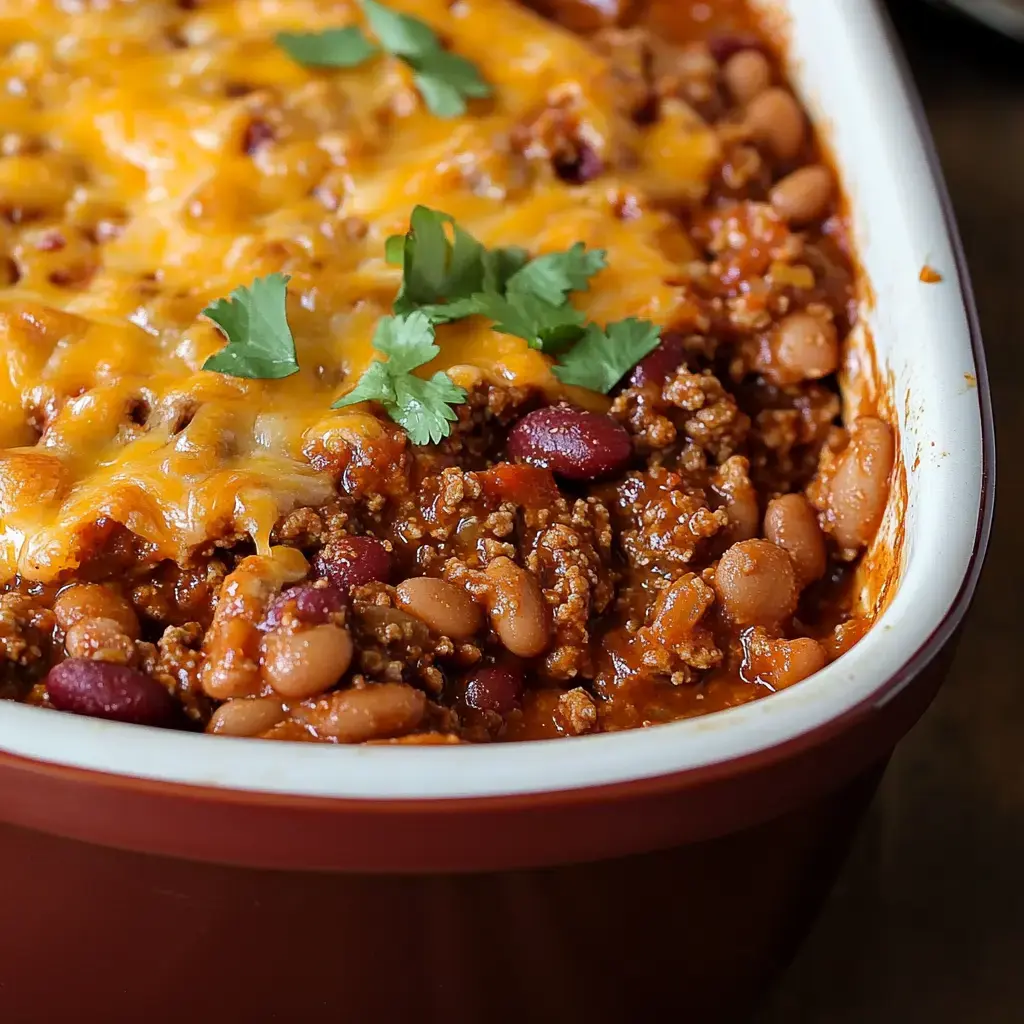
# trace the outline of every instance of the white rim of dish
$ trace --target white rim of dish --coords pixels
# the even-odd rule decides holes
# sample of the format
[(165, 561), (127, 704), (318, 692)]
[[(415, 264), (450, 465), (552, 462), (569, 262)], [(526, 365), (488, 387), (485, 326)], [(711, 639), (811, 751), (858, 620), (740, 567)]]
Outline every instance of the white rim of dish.
[[(178, 733), (73, 716), (0, 701), (0, 749), (12, 755), (68, 767), (170, 783), (285, 795), (365, 799), (446, 799), (496, 797), (578, 789), (655, 778), (737, 759), (780, 746), (819, 729), (858, 707), (882, 704), (893, 695), (892, 679), (907, 683), (921, 653), (933, 654), (955, 625), (955, 607), (985, 538), (980, 390), (965, 394), (963, 373), (977, 374), (965, 301), (956, 275), (957, 258), (914, 110), (897, 66), (881, 15), (873, 4), (858, 4), (855, 13), (840, 14), (850, 43), (872, 55), (871, 74), (859, 83), (863, 103), (887, 112), (872, 143), (873, 158), (893, 164), (885, 169), (906, 216), (901, 229), (920, 239), (931, 263), (947, 272), (945, 287), (930, 287), (920, 305), (922, 336), (949, 339), (934, 355), (939, 364), (927, 397), (944, 408), (933, 439), (947, 454), (929, 481), (929, 501), (920, 503), (921, 534), (932, 539), (943, 558), (910, 558), (897, 594), (867, 636), (843, 658), (788, 690), (726, 711), (651, 728), (576, 738), (571, 741), (440, 747), (369, 747), (270, 742)], [(817, 0), (791, 0), (790, 6), (818, 16)]]

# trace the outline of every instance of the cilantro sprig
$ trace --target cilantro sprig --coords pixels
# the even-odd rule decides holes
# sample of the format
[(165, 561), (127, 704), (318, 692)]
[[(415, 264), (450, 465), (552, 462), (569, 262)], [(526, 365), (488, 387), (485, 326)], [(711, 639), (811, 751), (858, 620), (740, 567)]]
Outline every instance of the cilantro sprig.
[(332, 408), (340, 408), (371, 399), (380, 402), (391, 417), (405, 429), (414, 444), (436, 443), (450, 434), (450, 424), (458, 418), (451, 405), (464, 402), (468, 394), (440, 370), (427, 380), (414, 375), (412, 371), (429, 362), (439, 353), (433, 325), (424, 312), (417, 311), (401, 316), (387, 316), (378, 321), (372, 344), (377, 350), (388, 357), (386, 361), (376, 360), (370, 364), (353, 390), (335, 402)]
[(607, 394), (628, 370), (657, 346), (661, 329), (653, 323), (630, 318), (601, 327), (589, 322), (569, 301), (570, 293), (589, 289), (590, 280), (607, 265), (605, 250), (590, 250), (580, 241), (565, 251), (549, 253), (531, 259), (524, 249), (513, 247), (487, 249), (446, 213), (418, 205), (412, 212), (408, 233), (387, 239), (385, 250), (386, 261), (402, 267), (402, 282), (393, 307), (398, 315), (420, 310), (436, 325), (476, 315), (493, 320), (493, 330), (523, 338), (529, 346), (560, 358), (552, 370), (561, 381)]
[(560, 362), (551, 369), (554, 374), (563, 384), (574, 385), (607, 394), (632, 367), (658, 346), (661, 328), (651, 322), (628, 318), (610, 324), (604, 329), (593, 323), (588, 324), (582, 339), (559, 358)]
[(386, 260), (402, 267), (402, 282), (394, 306), (397, 314), (420, 308), (437, 324), (477, 315), (494, 320), (494, 330), (523, 338), (529, 346), (549, 353), (560, 350), (583, 336), (585, 319), (568, 301), (569, 292), (588, 289), (590, 279), (607, 265), (604, 250), (589, 250), (579, 242), (566, 251), (550, 253), (531, 259), (526, 251), (517, 247), (486, 248), (455, 222), (451, 215), (419, 205), (413, 210), (408, 233), (388, 239), (385, 249)]
[(276, 41), (292, 59), (306, 66), (344, 68), (357, 66), (377, 55), (381, 49), (405, 62), (413, 72), (413, 80), (428, 109), (438, 117), (451, 118), (463, 115), (467, 108), (467, 99), (486, 98), (494, 94), (491, 85), (483, 79), (472, 62), (445, 49), (433, 29), (421, 19), (394, 11), (375, 0), (359, 0), (369, 24), (380, 45), (378, 49), (357, 25), (315, 33), (278, 33)]
[(218, 299), (204, 309), (202, 314), (215, 323), (228, 342), (226, 347), (206, 360), (202, 368), (244, 378), (279, 379), (292, 375), (299, 370), (293, 336), (287, 320), (285, 304), (288, 276), (280, 273), (274, 273), (266, 277), (254, 279), (251, 286), (235, 288), (227, 298)]

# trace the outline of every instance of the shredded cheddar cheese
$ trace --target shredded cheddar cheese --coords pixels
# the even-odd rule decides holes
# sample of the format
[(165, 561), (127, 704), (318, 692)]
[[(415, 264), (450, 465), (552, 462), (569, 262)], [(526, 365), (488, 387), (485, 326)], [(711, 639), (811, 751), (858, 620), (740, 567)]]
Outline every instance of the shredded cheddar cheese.
[[(587, 42), (509, 0), (395, 0), (390, 5), (426, 20), (449, 47), (484, 70), (494, 98), (471, 101), (465, 117), (442, 121), (427, 110), (404, 63), (385, 55), (350, 70), (305, 69), (274, 43), (275, 33), (343, 27), (363, 18), (356, 4), (339, 0), (211, 0), (190, 11), (174, 3), (0, 0), (0, 483), (0, 560), (7, 575), (54, 581), (78, 568), (86, 532), (101, 519), (124, 525), (141, 540), (151, 559), (178, 558), (219, 537), (247, 532), (266, 553), (274, 521), (297, 506), (327, 502), (336, 484), (306, 457), (313, 445), (359, 444), (383, 429), (368, 408), (330, 410), (375, 355), (370, 343), (377, 320), (390, 311), (400, 277), (384, 260), (384, 239), (405, 230), (417, 202), (445, 210), (486, 246), (522, 245), (534, 255), (583, 243), (607, 251), (608, 266), (572, 302), (599, 324), (632, 316), (674, 324), (692, 314), (679, 278), (694, 249), (664, 202), (698, 200), (719, 157), (716, 136), (690, 108), (674, 107), (669, 126), (637, 127), (606, 58)], [(200, 369), (225, 339), (200, 313), (210, 302), (264, 274), (290, 274), (287, 310), (301, 369), (283, 380), (240, 379)], [(416, 372), (447, 370), (458, 384), (481, 377), (560, 392), (549, 358), (475, 317), (438, 328), (439, 357)], [(554, 165), (567, 136), (590, 149), (606, 172), (581, 186), (561, 180)]]

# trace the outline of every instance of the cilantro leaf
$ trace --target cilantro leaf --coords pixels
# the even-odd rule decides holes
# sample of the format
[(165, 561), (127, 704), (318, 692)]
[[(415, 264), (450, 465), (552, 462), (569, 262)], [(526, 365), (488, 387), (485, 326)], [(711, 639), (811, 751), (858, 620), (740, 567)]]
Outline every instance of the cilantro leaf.
[(359, 0), (370, 26), (385, 50), (394, 55), (411, 59), (440, 48), (440, 43), (433, 29), (426, 23), (415, 17), (399, 13), (374, 0)]
[(332, 408), (340, 408), (366, 401), (378, 401), (382, 403), (393, 403), (397, 398), (386, 363), (374, 359), (363, 373), (353, 390), (333, 403)]
[(483, 258), (483, 290), (504, 293), (509, 279), (529, 261), (529, 254), (525, 249), (518, 247), (505, 247), (485, 251)]
[(509, 294), (528, 294), (533, 295), (553, 305), (558, 305), (566, 301), (569, 291), (587, 290), (590, 278), (606, 267), (606, 251), (601, 249), (587, 250), (583, 242), (577, 242), (567, 251), (546, 254), (531, 260), (508, 279), (507, 286)]
[(424, 313), (417, 311), (405, 317), (384, 317), (378, 322), (372, 343), (374, 348), (389, 356), (388, 366), (392, 374), (406, 374), (434, 358), (440, 351), (435, 342), (435, 331)]
[(202, 314), (215, 323), (227, 339), (228, 345), (205, 361), (203, 369), (245, 378), (277, 379), (289, 376), (299, 370), (293, 336), (287, 320), (285, 303), (288, 277), (280, 272), (255, 279), (251, 286), (235, 288), (226, 299), (218, 299), (203, 310)]
[(407, 432), (414, 444), (437, 443), (451, 432), (449, 424), (459, 418), (450, 403), (458, 404), (464, 402), (467, 394), (464, 389), (454, 384), (446, 374), (439, 371), (428, 380), (409, 375), (397, 378), (395, 382), (396, 398), (394, 405), (388, 409), (389, 413)]
[(409, 62), (414, 71), (414, 81), (429, 110), (438, 117), (449, 118), (460, 116), (467, 111), (466, 98), (486, 98), (492, 95), (492, 87), (481, 78), (475, 65), (470, 61), (456, 54), (439, 49), (409, 58)]
[(274, 40), (293, 60), (307, 66), (320, 67), (348, 68), (357, 66), (379, 52), (378, 48), (369, 41), (357, 25), (312, 33), (279, 32)]
[[(437, 117), (450, 118), (466, 113), (466, 99), (490, 97), (493, 93), (493, 87), (482, 78), (476, 66), (469, 60), (445, 50), (433, 28), (421, 19), (392, 10), (376, 0), (359, 0), (369, 25), (384, 51), (402, 60), (412, 69), (414, 81), (428, 109)], [(278, 32), (276, 41), (294, 60), (306, 66), (345, 68), (359, 65), (380, 52), (357, 25), (313, 33)]]
[[(468, 297), (483, 287), (485, 248), (447, 214), (419, 205), (412, 212), (409, 231), (404, 237), (402, 254), (403, 282), (394, 304), (395, 313), (403, 314), (423, 306), (431, 306), (441, 301)], [(397, 256), (397, 244), (389, 240), (386, 246), (386, 256)], [(447, 226), (452, 228), (452, 241), (448, 238)]]
[(594, 323), (588, 324), (581, 340), (562, 356), (560, 362), (551, 369), (562, 383), (574, 385), (607, 394), (628, 370), (657, 347), (660, 336), (660, 326), (633, 317), (606, 325), (605, 329)]
[(389, 316), (379, 320), (373, 339), (373, 346), (389, 358), (385, 361), (376, 360), (369, 365), (353, 390), (333, 403), (333, 408), (342, 408), (359, 402), (371, 400), (380, 402), (391, 417), (405, 429), (414, 444), (436, 443), (450, 434), (450, 424), (458, 418), (451, 406), (465, 401), (467, 393), (440, 370), (427, 380), (413, 375), (412, 371), (433, 359), (439, 352), (432, 323), (423, 311), (415, 311), (405, 316)]
[(493, 319), (495, 331), (521, 337), (531, 347), (547, 352), (555, 351), (580, 338), (584, 332), (584, 316), (567, 302), (558, 307), (531, 295), (503, 296), (490, 292), (476, 294), (464, 304), (473, 306), (470, 312)]
[(404, 260), (405, 234), (389, 236), (385, 242), (385, 262), (391, 265), (402, 266)]

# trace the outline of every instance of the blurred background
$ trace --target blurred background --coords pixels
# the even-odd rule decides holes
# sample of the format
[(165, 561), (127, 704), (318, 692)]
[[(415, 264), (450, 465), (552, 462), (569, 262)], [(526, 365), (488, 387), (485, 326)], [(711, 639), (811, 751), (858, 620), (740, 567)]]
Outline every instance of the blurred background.
[[(1024, 532), (1019, 517), (1024, 484), (1024, 43), (1015, 43), (952, 12), (953, 6), (910, 0), (889, 0), (890, 11), (924, 102), (959, 221), (979, 309), (995, 403), (1000, 454), (996, 524), (983, 581), (962, 637), (955, 668), (934, 706), (897, 752), (854, 852), (819, 924), (758, 1024), (904, 1024), (1007, 1024), (1024, 1020), (1024, 673), (1017, 646), (1024, 638), (1018, 617), (1024, 606), (1019, 570), (1024, 561)], [(984, 13), (994, 0), (956, 0), (956, 5)], [(1024, 39), (1024, 3), (1014, 0), (1019, 28)]]

